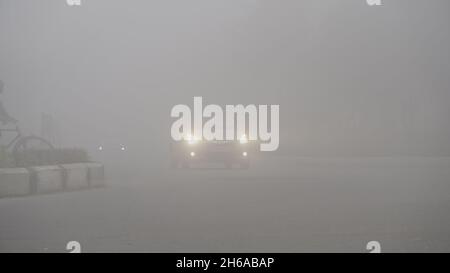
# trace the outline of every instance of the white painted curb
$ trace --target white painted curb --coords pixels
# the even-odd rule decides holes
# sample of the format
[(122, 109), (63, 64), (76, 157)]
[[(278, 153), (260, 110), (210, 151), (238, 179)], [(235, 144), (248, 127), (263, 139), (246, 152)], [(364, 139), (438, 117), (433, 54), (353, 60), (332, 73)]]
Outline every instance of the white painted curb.
[(36, 193), (50, 193), (64, 190), (63, 189), (63, 170), (58, 166), (41, 166), (37, 167), (30, 167), (31, 173), (31, 182)]
[(64, 176), (63, 174), (65, 190), (66, 189), (71, 190), (74, 190), (86, 188), (89, 186), (88, 181), (88, 169), (86, 165), (82, 163), (78, 163), (74, 164), (63, 164), (59, 166), (63, 169)]
[(98, 187), (105, 186), (104, 167), (102, 164), (98, 163), (84, 163), (84, 164), (88, 169), (88, 174), (89, 186), (92, 187)]
[(0, 197), (18, 196), (27, 195), (31, 193), (30, 180), (30, 174), (27, 169), (23, 168), (2, 168), (0, 171)]
[(93, 162), (91, 163), (84, 163), (68, 164), (49, 166), (42, 166), (26, 168), (0, 168), (0, 197), (20, 196), (33, 194), (50, 193), (66, 190), (75, 190), (87, 188), (101, 187), (105, 185), (104, 165)]

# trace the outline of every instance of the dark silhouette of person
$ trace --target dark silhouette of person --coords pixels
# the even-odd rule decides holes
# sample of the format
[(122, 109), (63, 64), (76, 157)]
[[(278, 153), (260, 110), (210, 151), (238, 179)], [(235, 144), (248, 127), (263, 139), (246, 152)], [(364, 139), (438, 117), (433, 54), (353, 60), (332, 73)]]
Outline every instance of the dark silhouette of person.
[[(8, 125), (6, 124), (13, 123), (13, 124), (17, 123), (17, 120), (12, 117), (8, 114), (1, 101), (0, 99), (0, 122), (4, 125)], [(2, 81), (0, 79), (0, 95), (3, 93), (4, 85)]]

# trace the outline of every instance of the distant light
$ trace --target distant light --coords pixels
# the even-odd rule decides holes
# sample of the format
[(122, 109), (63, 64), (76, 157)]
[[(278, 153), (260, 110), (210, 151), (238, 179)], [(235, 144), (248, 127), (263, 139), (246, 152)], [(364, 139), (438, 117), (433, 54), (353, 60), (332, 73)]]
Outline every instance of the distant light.
[(121, 148), (122, 151), (125, 151), (126, 149), (123, 145)]
[(196, 155), (195, 152), (191, 152), (190, 155), (192, 157), (194, 157)]
[(104, 149), (102, 148), (104, 147), (100, 146), (98, 148), (99, 151), (102, 151)]
[(242, 154), (245, 158), (247, 156), (247, 152), (243, 152)]

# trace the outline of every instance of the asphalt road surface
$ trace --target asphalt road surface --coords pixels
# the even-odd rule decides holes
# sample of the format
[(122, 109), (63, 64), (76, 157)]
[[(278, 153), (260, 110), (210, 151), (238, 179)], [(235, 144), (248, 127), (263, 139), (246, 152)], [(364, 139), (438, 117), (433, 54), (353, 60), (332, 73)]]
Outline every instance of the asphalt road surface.
[(324, 158), (272, 157), (254, 161), (250, 170), (195, 169), (191, 170), (148, 169), (137, 174), (122, 172), (116, 167), (108, 167), (108, 187), (99, 189), (26, 197), (0, 199), (0, 252), (67, 252), (66, 243), (74, 240), (80, 242), (84, 252), (136, 251), (153, 252), (367, 252), (366, 245), (368, 241), (379, 241), (383, 252), (450, 251), (450, 158)]

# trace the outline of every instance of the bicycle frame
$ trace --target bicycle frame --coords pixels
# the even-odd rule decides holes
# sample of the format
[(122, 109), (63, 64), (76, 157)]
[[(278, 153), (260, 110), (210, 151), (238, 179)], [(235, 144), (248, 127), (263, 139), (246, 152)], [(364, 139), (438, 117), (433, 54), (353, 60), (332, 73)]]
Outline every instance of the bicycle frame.
[(16, 128), (12, 129), (1, 129), (0, 127), (0, 137), (2, 132), (14, 132), (18, 134), (6, 145), (7, 150), (8, 149), (11, 148), (16, 141), (22, 137), (21, 132), (18, 126)]

